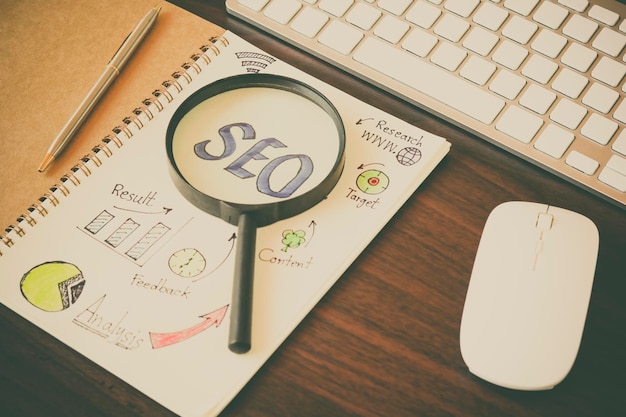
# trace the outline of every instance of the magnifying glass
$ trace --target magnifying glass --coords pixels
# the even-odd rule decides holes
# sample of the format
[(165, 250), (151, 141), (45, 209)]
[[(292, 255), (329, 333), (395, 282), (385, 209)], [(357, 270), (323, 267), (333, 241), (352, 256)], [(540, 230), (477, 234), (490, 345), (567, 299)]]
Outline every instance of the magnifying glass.
[(200, 89), (187, 98), (175, 112), (166, 131), (166, 148), (172, 178), (178, 191), (189, 201), (200, 209), (229, 223), (238, 226), (229, 339), (229, 349), (236, 353), (246, 353), (251, 346), (252, 298), (257, 227), (262, 227), (303, 212), (324, 199), (336, 185), (343, 170), (345, 159), (345, 130), (339, 114), (330, 101), (313, 88), (299, 81), (278, 75), (259, 73), (239, 75), (219, 80)]

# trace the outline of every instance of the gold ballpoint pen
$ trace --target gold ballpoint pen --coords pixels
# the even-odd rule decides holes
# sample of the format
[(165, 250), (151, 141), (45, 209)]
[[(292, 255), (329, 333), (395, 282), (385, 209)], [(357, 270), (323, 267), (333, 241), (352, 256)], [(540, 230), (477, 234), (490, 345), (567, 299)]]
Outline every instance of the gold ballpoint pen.
[(156, 6), (145, 15), (122, 44), (106, 66), (105, 70), (60, 132), (50, 146), (38, 169), (42, 173), (50, 164), (63, 150), (67, 146), (89, 114), (119, 74), (122, 68), (130, 58), (153, 26), (161, 9), (161, 6)]

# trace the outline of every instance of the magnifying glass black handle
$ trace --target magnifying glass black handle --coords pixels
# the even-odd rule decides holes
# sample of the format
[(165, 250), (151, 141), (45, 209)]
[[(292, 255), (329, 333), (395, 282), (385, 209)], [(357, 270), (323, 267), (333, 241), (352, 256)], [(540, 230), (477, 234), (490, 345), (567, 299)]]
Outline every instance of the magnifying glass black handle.
[(232, 307), (230, 320), (229, 349), (235, 353), (245, 353), (251, 349), (252, 306), (256, 239), (257, 226), (252, 214), (243, 213), (239, 216), (238, 225), (238, 234), (236, 246), (236, 256), (232, 297)]

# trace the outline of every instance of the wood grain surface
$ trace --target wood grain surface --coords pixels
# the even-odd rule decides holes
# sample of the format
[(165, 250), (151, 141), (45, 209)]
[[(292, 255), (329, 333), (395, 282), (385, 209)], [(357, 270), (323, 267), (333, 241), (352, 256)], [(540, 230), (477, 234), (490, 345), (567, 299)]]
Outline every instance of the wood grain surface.
[[(245, 38), (270, 53), (364, 100), (424, 129), (447, 138), (452, 144), (451, 152), (301, 324), (222, 413), (223, 417), (323, 416), (327, 417), (480, 416), (621, 416), (626, 406), (626, 212), (425, 112), (408, 105), (266, 35), (227, 15), (222, 0), (175, 0), (177, 4)], [(460, 320), (471, 270), (483, 226), (490, 211), (500, 203), (512, 200), (536, 201), (576, 211), (592, 219), (600, 231), (600, 251), (588, 317), (578, 358), (569, 376), (553, 390), (542, 392), (520, 392), (497, 387), (472, 376), (462, 360), (459, 345)], [(2, 306), (0, 310), (0, 416), (95, 417), (173, 417), (172, 413)]]

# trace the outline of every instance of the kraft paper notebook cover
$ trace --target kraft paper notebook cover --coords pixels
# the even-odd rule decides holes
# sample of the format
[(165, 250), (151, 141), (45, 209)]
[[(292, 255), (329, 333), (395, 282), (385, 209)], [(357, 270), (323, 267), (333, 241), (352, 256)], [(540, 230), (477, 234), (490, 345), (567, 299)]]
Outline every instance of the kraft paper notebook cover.
[[(160, 82), (171, 78), (172, 72), (180, 70), (180, 64), (191, 60), (190, 49), (208, 43), (209, 38), (223, 33), (224, 29), (167, 2), (148, 0), (127, 1), (121, 0), (92, 1), (86, 0), (31, 0), (3, 2), (0, 11), (0, 92), (3, 102), (0, 106), (0, 152), (3, 168), (0, 172), (0, 223), (3, 227), (14, 222), (16, 215), (40, 196), (42, 190), (50, 187), (94, 146), (94, 138), (107, 132), (124, 118), (157, 88), (163, 88)], [(99, 76), (117, 49), (139, 20), (157, 4), (163, 7), (156, 24), (61, 157), (43, 173), (37, 172), (37, 167), (47, 148)]]
[[(209, 45), (203, 41), (188, 47), (193, 63), (149, 105), (131, 105), (126, 123), (112, 125), (122, 127), (93, 134), (93, 150), (78, 160), (52, 190), (44, 192), (2, 236), (0, 263), (0, 302), (179, 415), (186, 417), (215, 416), (226, 406), (345, 271), (448, 152), (450, 143), (358, 100), (270, 56), (229, 31), (224, 32)], [(335, 187), (324, 200), (300, 214), (258, 229), (256, 241), (252, 341), (252, 349), (246, 354), (233, 354), (227, 346), (237, 227), (201, 211), (182, 197), (172, 181), (165, 149), (166, 129), (179, 105), (195, 91), (220, 79), (250, 72), (283, 75), (301, 81), (322, 93), (337, 108), (346, 132), (345, 167)], [(215, 26), (204, 28), (209, 39)]]

